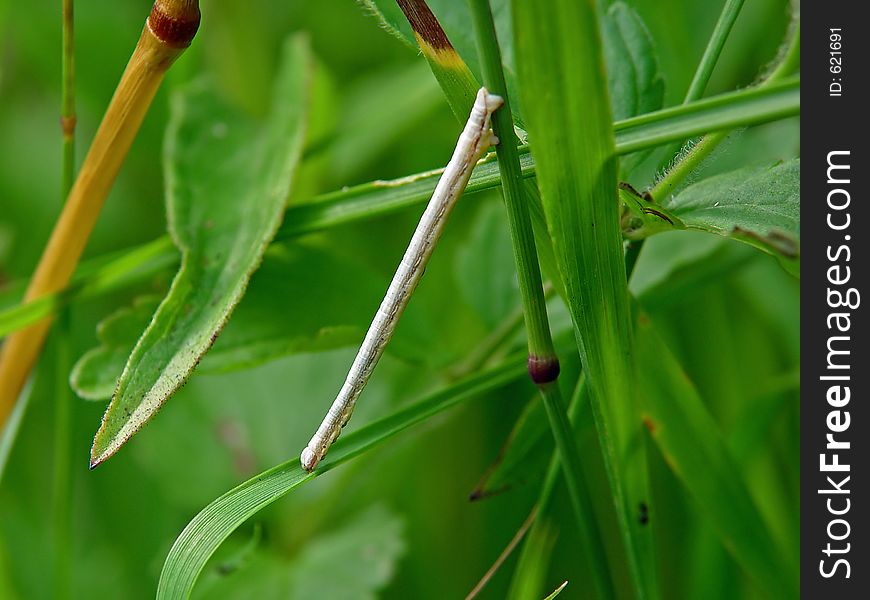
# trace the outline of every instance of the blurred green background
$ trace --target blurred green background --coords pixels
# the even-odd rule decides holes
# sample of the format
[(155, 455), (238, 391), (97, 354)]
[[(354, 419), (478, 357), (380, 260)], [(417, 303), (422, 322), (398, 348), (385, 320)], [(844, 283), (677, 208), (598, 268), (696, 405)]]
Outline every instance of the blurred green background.
[[(536, 392), (525, 381), (449, 412), (275, 503), (230, 539), (204, 575), (196, 592), (201, 598), (448, 598), (465, 596), (513, 536), (537, 497), (549, 450), (529, 465), (524, 484), (484, 501), (468, 502), (468, 496), (495, 457), (518, 414)], [(171, 89), (204, 73), (216, 79), (229, 98), (255, 115), (265, 111), (279, 49), (288, 34), (307, 31), (318, 61), (314, 111), (303, 175), (292, 202), (363, 181), (396, 177), (444, 166), (460, 129), (418, 51), (385, 32), (363, 7), (351, 1), (206, 0), (201, 28), (191, 48), (173, 67), (136, 140), (88, 246), (86, 258), (149, 241), (165, 233), (161, 147)], [(105, 405), (76, 399), (73, 410), (72, 597), (151, 598), (165, 556), (182, 527), (208, 502), (241, 481), (299, 452), (346, 374), (355, 347), (290, 357), (241, 372), (195, 375), (152, 423), (112, 460), (91, 473), (86, 469), (89, 446)], [(703, 234), (674, 233), (655, 238), (643, 252), (633, 285), (734, 447), (759, 505), (783, 548), (797, 553), (799, 285), (766, 254)], [(402, 350), (384, 359), (357, 409), (353, 429), (444, 383), (446, 368), (462, 359), (519, 303), (506, 222), (497, 193), (463, 199), (396, 336)], [(0, 308), (18, 302), (18, 284), (31, 273), (60, 208), (60, 4), (0, 2)], [(0, 486), (0, 598), (52, 598), (52, 490), (54, 389), (51, 341), (36, 375), (32, 398)], [(698, 598), (754, 597), (742, 574), (656, 452), (651, 452), (663, 597)], [(77, 138), (79, 163), (142, 27), (151, 2), (131, 1), (76, 3)], [(666, 106), (680, 102), (721, 7), (719, 2), (632, 0), (651, 30), (666, 80)], [(419, 215), (409, 212), (309, 236), (295, 243), (325, 249), (369, 272), (376, 284), (361, 300), (374, 309)], [(707, 93), (747, 86), (774, 57), (788, 25), (788, 7), (780, 0), (758, 0), (743, 9)], [(736, 133), (695, 177), (759, 161), (795, 156), (799, 149), (799, 122), (794, 119)], [(561, 489), (552, 515), (554, 544), (545, 582), (549, 591), (568, 578), (564, 598), (587, 597), (583, 558), (576, 553), (571, 508)], [(141, 285), (71, 306), (72, 351), (75, 359), (96, 344), (95, 327), (101, 319), (145, 292), (163, 293), (171, 271)], [(515, 562), (511, 558), (481, 597), (504, 598)], [(606, 503), (606, 481), (596, 460), (590, 460), (590, 477)], [(567, 355), (564, 382), (569, 389), (576, 377), (576, 361)], [(590, 428), (581, 440), (581, 451), (597, 443)]]

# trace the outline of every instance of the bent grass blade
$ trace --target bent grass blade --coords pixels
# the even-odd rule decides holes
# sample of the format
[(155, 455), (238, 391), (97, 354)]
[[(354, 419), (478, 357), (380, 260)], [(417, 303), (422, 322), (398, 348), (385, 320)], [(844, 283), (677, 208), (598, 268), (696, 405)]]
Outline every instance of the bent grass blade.
[(341, 389), (323, 421), (301, 454), (300, 461), (304, 469), (309, 472), (315, 469), (350, 418), (357, 400), (394, 332), (396, 325), (420, 279), (445, 226), (447, 218), (467, 185), (475, 165), (491, 145), (499, 143), (490, 127), (491, 114), (503, 104), (502, 98), (480, 88), (466, 125), (458, 141), (453, 155), (438, 183), (360, 348)]

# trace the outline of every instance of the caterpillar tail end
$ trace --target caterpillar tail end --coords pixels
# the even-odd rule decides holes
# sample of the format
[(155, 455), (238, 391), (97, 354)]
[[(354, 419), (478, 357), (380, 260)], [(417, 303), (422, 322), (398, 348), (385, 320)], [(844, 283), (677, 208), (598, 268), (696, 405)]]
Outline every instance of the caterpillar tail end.
[(300, 457), (300, 462), (302, 467), (306, 472), (311, 473), (316, 467), (320, 460), (316, 453), (307, 445), (303, 450)]

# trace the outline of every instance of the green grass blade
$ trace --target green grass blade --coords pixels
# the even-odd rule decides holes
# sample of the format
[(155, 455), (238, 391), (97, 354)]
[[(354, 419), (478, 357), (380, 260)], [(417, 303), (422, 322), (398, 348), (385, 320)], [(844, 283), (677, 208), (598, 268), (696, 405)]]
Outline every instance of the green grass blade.
[(800, 76), (795, 76), (764, 86), (727, 93), (618, 122), (614, 124), (617, 142), (617, 151), (622, 154), (638, 151), (653, 146), (719, 131), (724, 131), (799, 115), (800, 109)]
[(93, 443), (91, 467), (107, 459), (144, 425), (187, 378), (204, 353), (210, 348), (248, 284), (281, 220), (303, 145), (312, 62), (305, 37), (292, 38), (284, 50), (284, 61), (275, 86), (272, 113), (266, 122), (258, 125), (227, 107), (203, 81), (175, 97), (167, 141), (167, 209), (170, 232), (183, 253), (182, 264), (169, 292), (131, 354)]
[(641, 315), (636, 331), (636, 338), (642, 405), (646, 426), (671, 469), (708, 518), (725, 546), (758, 587), (771, 598), (798, 598), (797, 565), (786, 565), (778, 548), (752, 499), (741, 472), (715, 422), (682, 369), (668, 349), (658, 337), (648, 319)]
[(640, 598), (656, 597), (655, 563), (650, 532), (636, 521), (634, 507), (649, 498), (646, 464), (636, 414), (629, 301), (616, 196), (617, 161), (597, 17), (592, 3), (560, 0), (543, 4), (522, 0), (513, 5), (520, 84), (542, 200), (577, 337), (583, 369), (588, 378), (593, 409), (635, 593)]
[(235, 529), (260, 510), (300, 485), (322, 475), (366, 451), (383, 443), (402, 431), (461, 402), (498, 388), (525, 375), (526, 369), (524, 359), (514, 359), (501, 366), (468, 378), (436, 393), (392, 415), (341, 438), (334, 446), (315, 472), (309, 474), (302, 470), (297, 456), (249, 480), (215, 500), (200, 512), (180, 534), (169, 553), (163, 567), (157, 592), (157, 600), (180, 600), (189, 598), (200, 573), (212, 554)]

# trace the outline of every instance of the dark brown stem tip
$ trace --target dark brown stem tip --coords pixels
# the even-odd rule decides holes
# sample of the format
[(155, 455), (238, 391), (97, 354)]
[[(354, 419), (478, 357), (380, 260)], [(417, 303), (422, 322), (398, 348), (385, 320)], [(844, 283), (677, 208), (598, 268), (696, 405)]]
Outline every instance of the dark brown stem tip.
[(179, 48), (185, 48), (190, 45), (198, 29), (200, 21), (199, 0), (156, 0), (147, 21), (148, 27), (155, 36), (170, 47)]
[(454, 49), (437, 19), (424, 0), (397, 0), (398, 5), (406, 17), (414, 32), (425, 42), (435, 50), (452, 50)]
[(550, 356), (542, 357), (529, 355), (527, 365), (528, 373), (534, 383), (540, 385), (550, 383), (554, 381), (558, 378), (560, 371), (559, 359), (555, 356)]

